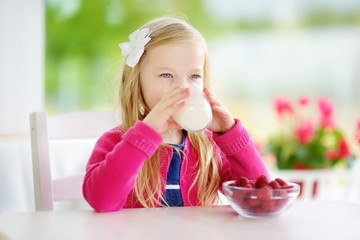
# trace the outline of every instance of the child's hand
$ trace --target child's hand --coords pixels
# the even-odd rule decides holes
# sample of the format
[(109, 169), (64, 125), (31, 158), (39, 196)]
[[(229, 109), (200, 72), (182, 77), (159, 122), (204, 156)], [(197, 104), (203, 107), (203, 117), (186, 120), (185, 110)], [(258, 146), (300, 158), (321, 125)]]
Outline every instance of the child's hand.
[(212, 121), (208, 129), (211, 131), (220, 133), (224, 133), (231, 129), (235, 124), (235, 121), (233, 117), (229, 111), (222, 105), (220, 101), (215, 98), (213, 94), (209, 91), (210, 90), (206, 88), (205, 87), (204, 92), (211, 106), (213, 115)]
[(160, 134), (161, 134), (169, 129), (182, 129), (175, 121), (171, 119), (172, 114), (179, 110), (181, 108), (185, 106), (185, 101), (180, 101), (190, 97), (190, 88), (174, 88), (165, 94), (161, 99), (148, 114), (143, 121), (145, 123), (151, 127)]

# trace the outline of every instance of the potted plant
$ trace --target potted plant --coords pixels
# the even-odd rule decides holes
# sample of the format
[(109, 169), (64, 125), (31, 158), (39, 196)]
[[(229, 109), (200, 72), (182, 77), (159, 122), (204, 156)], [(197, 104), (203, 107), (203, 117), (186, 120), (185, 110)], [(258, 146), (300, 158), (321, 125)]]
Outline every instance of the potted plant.
[[(267, 145), (267, 152), (273, 154), (276, 164), (278, 170), (302, 170), (304, 175), (306, 170), (331, 169), (335, 167), (348, 168), (353, 158), (351, 154), (349, 144), (340, 128), (336, 125), (334, 109), (334, 106), (330, 100), (324, 97), (318, 98), (316, 102), (316, 118), (313, 117), (310, 104), (310, 98), (303, 96), (298, 99), (295, 103), (284, 97), (278, 97), (274, 98), (274, 105), (281, 127), (273, 134), (269, 138)], [(355, 133), (355, 137), (360, 144), (360, 122), (359, 120)], [(317, 187), (317, 181), (314, 181), (312, 193), (313, 197), (316, 195)], [(298, 182), (301, 186), (303, 182)]]
[(331, 168), (340, 164), (346, 167), (350, 156), (349, 146), (342, 131), (336, 125), (334, 115), (334, 109), (333, 104), (327, 99), (322, 97), (317, 100), (318, 119), (313, 119), (310, 114), (310, 99), (307, 97), (299, 97), (297, 106), (284, 97), (275, 97), (274, 102), (275, 108), (282, 127), (274, 134), (270, 137), (267, 146), (268, 151), (274, 154), (278, 169), (322, 169)]

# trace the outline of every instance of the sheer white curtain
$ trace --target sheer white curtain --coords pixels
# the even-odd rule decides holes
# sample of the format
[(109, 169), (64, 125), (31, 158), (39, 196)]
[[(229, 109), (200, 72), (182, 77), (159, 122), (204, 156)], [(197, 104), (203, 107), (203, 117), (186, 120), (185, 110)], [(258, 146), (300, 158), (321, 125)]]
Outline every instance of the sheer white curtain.
[(0, 0), (0, 31), (1, 35), (0, 42), (0, 121), (0, 134), (7, 135), (22, 134), (28, 132), (28, 113), (37, 109), (43, 109), (44, 89), (43, 71), (44, 59), (44, 4), (42, 0), (14, 0), (10, 1), (4, 0)]
[(24, 211), (33, 209), (32, 175), (31, 164), (31, 154), (29, 136), (29, 113), (33, 111), (43, 110), (44, 106), (44, 20), (44, 0), (0, 0), (0, 120), (0, 212), (7, 211)]

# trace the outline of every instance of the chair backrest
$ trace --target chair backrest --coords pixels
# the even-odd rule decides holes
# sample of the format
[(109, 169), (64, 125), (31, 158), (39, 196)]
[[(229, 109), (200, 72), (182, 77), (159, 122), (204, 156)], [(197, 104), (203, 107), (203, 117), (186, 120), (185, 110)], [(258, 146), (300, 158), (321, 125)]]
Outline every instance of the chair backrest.
[(49, 141), (53, 139), (91, 139), (99, 138), (104, 132), (113, 128), (120, 124), (121, 120), (120, 114), (112, 112), (103, 112), (77, 112), (61, 115), (48, 117), (46, 112), (34, 112), (30, 114), (31, 144), (34, 186), (35, 208), (36, 211), (50, 211), (54, 210), (54, 201), (58, 201), (82, 199), (82, 184), (84, 176), (84, 172), (80, 174), (57, 179), (52, 179), (49, 146)]

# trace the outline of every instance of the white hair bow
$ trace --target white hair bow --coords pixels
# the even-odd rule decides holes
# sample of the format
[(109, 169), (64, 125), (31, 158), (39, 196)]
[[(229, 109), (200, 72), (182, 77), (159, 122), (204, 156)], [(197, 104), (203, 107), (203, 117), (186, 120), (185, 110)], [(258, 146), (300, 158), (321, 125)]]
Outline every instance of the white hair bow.
[(119, 43), (119, 47), (121, 48), (122, 52), (122, 56), (128, 56), (126, 60), (126, 64), (131, 67), (134, 67), (139, 61), (144, 52), (144, 49), (145, 45), (151, 40), (150, 36), (149, 38), (150, 32), (149, 28), (142, 28), (144, 29), (139, 29), (129, 35), (130, 42)]

